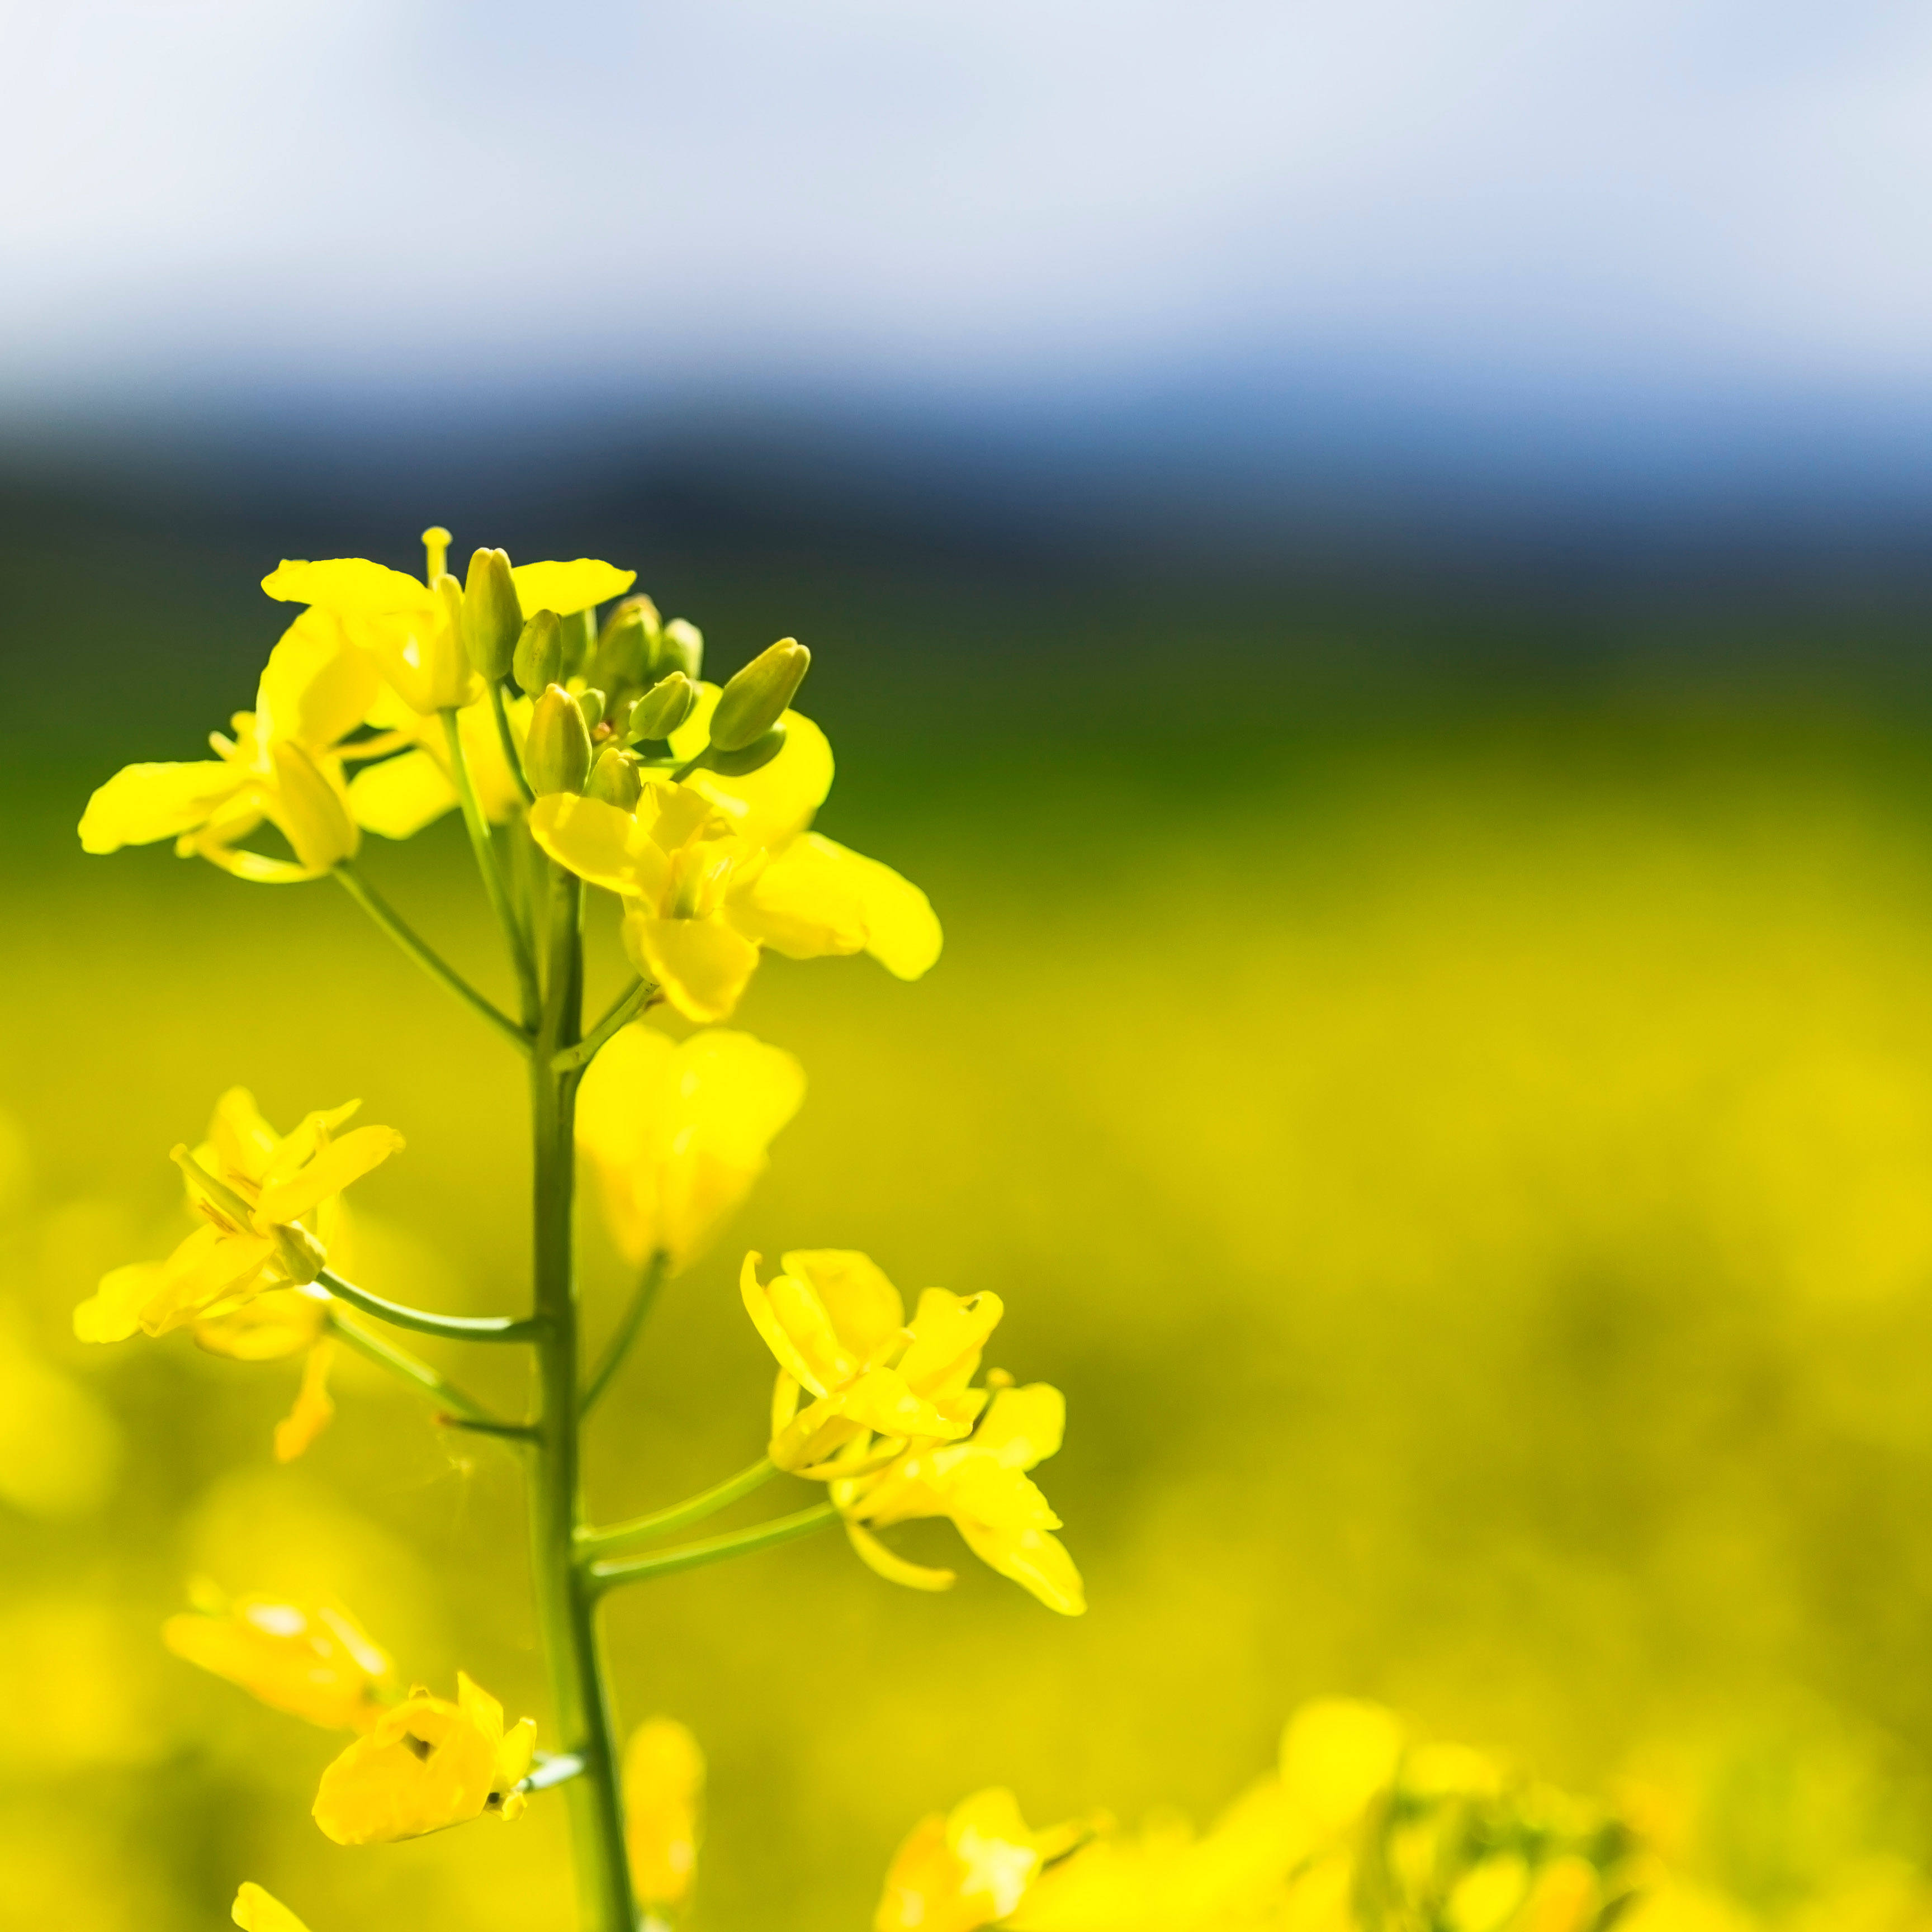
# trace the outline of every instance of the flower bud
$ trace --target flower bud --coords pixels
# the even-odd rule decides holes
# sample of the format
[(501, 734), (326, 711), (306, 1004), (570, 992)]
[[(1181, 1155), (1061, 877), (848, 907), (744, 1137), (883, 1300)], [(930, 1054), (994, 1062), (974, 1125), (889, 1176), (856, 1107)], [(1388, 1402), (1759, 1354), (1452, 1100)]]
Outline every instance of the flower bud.
[(478, 548), (470, 560), (462, 605), (462, 636), (470, 661), (479, 675), (497, 682), (509, 674), (524, 620), (508, 558), (504, 550)]
[(604, 691), (594, 686), (588, 686), (576, 694), (579, 707), (583, 713), (587, 730), (594, 734), (606, 715), (607, 703)]
[(698, 688), (681, 671), (674, 671), (653, 686), (632, 706), (626, 733), (626, 742), (666, 740), (685, 722), (698, 702)]
[(524, 748), (524, 768), (533, 793), (539, 796), (558, 793), (583, 793), (590, 770), (591, 750), (588, 728), (576, 700), (562, 686), (554, 682), (545, 689), (533, 708)]
[(628, 812), (634, 811), (641, 795), (642, 781), (634, 761), (608, 743), (596, 757), (585, 788), (585, 795)]
[(809, 666), (810, 652), (794, 639), (787, 638), (774, 644), (734, 676), (722, 692), (710, 724), (710, 743), (721, 752), (732, 752), (748, 747), (775, 725), (794, 698)]
[(422, 691), (433, 710), (457, 710), (470, 703), (476, 692), (470, 664), (462, 640), (463, 591), (456, 578), (446, 573), (434, 579), (431, 586), (438, 601), (436, 616), (425, 617), (414, 629)]
[(769, 764), (784, 748), (787, 735), (785, 726), (778, 723), (748, 745), (732, 751), (721, 750), (714, 742), (703, 755), (703, 766), (724, 776), (745, 776)]
[(610, 693), (640, 689), (650, 681), (650, 668), (662, 629), (657, 608), (649, 597), (640, 595), (625, 598), (614, 608), (599, 635), (590, 674), (602, 688)]
[(562, 665), (561, 676), (566, 680), (581, 675), (587, 670), (595, 650), (596, 638), (594, 610), (586, 609), (560, 616)]
[(527, 695), (537, 698), (562, 676), (562, 645), (560, 620), (554, 612), (540, 609), (526, 621), (513, 650), (513, 670), (516, 682)]
[(687, 620), (678, 617), (665, 624), (658, 636), (646, 674), (646, 682), (659, 679), (674, 670), (679, 670), (694, 681), (699, 676), (703, 661), (704, 641), (701, 632)]

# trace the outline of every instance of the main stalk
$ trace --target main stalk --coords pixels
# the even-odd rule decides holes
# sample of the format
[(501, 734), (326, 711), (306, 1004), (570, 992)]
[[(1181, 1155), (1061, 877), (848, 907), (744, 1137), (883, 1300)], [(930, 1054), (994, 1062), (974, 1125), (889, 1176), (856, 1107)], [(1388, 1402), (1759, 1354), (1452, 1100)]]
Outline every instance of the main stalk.
[(585, 1771), (564, 1787), (569, 1811), (582, 1932), (635, 1932), (638, 1920), (628, 1867), (614, 1727), (599, 1652), (594, 1588), (574, 1556), (582, 1517), (578, 1311), (574, 1255), (574, 1109), (580, 1070), (556, 1071), (555, 1054), (578, 1042), (582, 1031), (581, 883), (549, 862), (549, 901), (543, 1010), (530, 1064), (534, 1166), (534, 1310), (543, 1325), (538, 1342), (542, 1404), (532, 1474), (533, 1569), (540, 1636), (548, 1664), (561, 1749), (580, 1755)]

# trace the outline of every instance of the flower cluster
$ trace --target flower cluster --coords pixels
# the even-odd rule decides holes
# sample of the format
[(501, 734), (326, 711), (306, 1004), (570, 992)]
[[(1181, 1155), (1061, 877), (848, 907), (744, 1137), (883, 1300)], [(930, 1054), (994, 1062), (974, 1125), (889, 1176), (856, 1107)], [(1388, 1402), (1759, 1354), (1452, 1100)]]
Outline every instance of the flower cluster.
[(1168, 1823), (1136, 1838), (1101, 1816), (1033, 1833), (1006, 1790), (983, 1791), (916, 1826), (892, 1860), (874, 1922), (876, 1932), (1238, 1932), (1269, 1926), (1312, 1932), (1401, 1932), (1427, 1926), (1456, 1932), (1596, 1932), (1639, 1922), (1628, 1911), (1654, 1876), (1630, 1828), (1613, 1814), (1526, 1778), (1499, 1760), (1464, 1748), (1418, 1740), (1386, 1708), (1334, 1700), (1305, 1706), (1286, 1726), (1277, 1770), (1253, 1786), (1202, 1837)]

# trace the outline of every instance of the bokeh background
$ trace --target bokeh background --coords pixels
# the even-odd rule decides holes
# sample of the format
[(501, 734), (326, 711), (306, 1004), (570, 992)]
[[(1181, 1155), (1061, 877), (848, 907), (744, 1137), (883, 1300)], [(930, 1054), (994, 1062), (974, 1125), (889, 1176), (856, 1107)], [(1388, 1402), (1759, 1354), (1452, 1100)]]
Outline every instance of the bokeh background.
[[(861, 1246), (900, 1281), (1004, 1296), (998, 1361), (1068, 1391), (1069, 1444), (1043, 1473), (1094, 1600), (1066, 1623), (970, 1563), (949, 1598), (894, 1592), (829, 1540), (632, 1592), (612, 1617), (623, 1708), (691, 1723), (713, 1770), (700, 1928), (862, 1925), (891, 1846), (922, 1810), (1004, 1781), (1033, 1815), (1211, 1814), (1263, 1766), (1298, 1700), (1359, 1693), (1569, 1782), (1672, 1792), (1683, 1856), (1754, 1925), (1916, 1924), (1852, 1912), (1932, 1858), (1932, 790), (1924, 628), (1932, 608), (1932, 24), (1914, 7), (1135, 0), (508, 5), (85, 0), (0, 8), (11, 81), (0, 217), (0, 1918), (108, 1932), (209, 1927), (252, 1876), (312, 1924), (564, 1931), (572, 1916), (555, 1808), (395, 1849), (338, 1851), (305, 1815), (332, 1740), (193, 1673), (158, 1641), (189, 1578), (339, 1596), (430, 1683), (465, 1669), (539, 1714), (514, 1474), (489, 1444), (436, 1435), (406, 1392), (345, 1364), (336, 1426), (298, 1465), (268, 1454), (294, 1376), (146, 1342), (83, 1351), (68, 1315), (105, 1267), (164, 1250), (182, 1226), (166, 1153), (238, 1081), (280, 1121), (355, 1094), (410, 1146), (364, 1188), (370, 1283), (455, 1310), (516, 1306), (524, 1179), (514, 1069), (329, 888), (251, 889), (158, 851), (83, 860), (71, 829), (88, 790), (128, 758), (184, 757), (243, 705), (283, 616), (254, 586), (280, 556), (364, 554), (408, 567), (426, 522), (518, 556), (606, 555), (706, 632), (717, 668), (796, 633), (841, 771), (823, 826), (926, 884), (949, 930), (940, 968), (906, 988), (862, 962), (764, 968), (741, 1022), (804, 1060), (810, 1097), (721, 1250), (678, 1284), (598, 1431), (595, 1490), (613, 1516), (676, 1498), (756, 1454), (770, 1366), (731, 1286), (743, 1246)], [(490, 934), (452, 824), (368, 862), (425, 929), (488, 976)], [(625, 1284), (592, 1235), (586, 1292), (610, 1320)]]

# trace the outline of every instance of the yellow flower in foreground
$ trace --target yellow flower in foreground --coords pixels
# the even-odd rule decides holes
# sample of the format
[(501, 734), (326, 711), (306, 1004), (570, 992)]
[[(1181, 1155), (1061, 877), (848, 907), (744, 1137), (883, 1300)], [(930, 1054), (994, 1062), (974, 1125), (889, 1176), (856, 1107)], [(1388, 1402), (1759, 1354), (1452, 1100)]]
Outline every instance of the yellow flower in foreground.
[[(915, 1565), (894, 1554), (874, 1532), (878, 1528), (920, 1517), (949, 1517), (980, 1559), (1064, 1615), (1084, 1610), (1084, 1588), (1070, 1556), (1052, 1533), (1061, 1523), (1026, 1472), (1058, 1450), (1064, 1430), (1064, 1398), (1047, 1384), (1016, 1389), (1001, 1376), (997, 1392), (971, 1385), (986, 1341), (1004, 1312), (997, 1295), (960, 1298), (938, 1288), (925, 1290), (910, 1325), (898, 1290), (866, 1256), (850, 1250), (788, 1252), (781, 1274), (761, 1284), (757, 1254), (748, 1255), (740, 1278), (746, 1308), (781, 1365), (774, 1396), (770, 1457), (781, 1468), (828, 1482), (856, 1552), (879, 1574), (907, 1586), (935, 1591), (952, 1586), (954, 1573)], [(800, 1409), (802, 1392), (817, 1399)]]
[(172, 1616), (163, 1627), (164, 1641), (174, 1654), (248, 1690), (269, 1707), (301, 1717), (323, 1728), (366, 1730), (381, 1716), (393, 1673), (390, 1660), (346, 1612), (336, 1606), (309, 1605), (254, 1597), (242, 1598), (215, 1613), (191, 1612)]
[(458, 1702), (450, 1703), (417, 1686), (406, 1701), (384, 1714), (367, 1734), (352, 1742), (323, 1772), (313, 1813), (324, 1834), (343, 1846), (392, 1842), (434, 1832), (491, 1812), (506, 1819), (518, 1816), (526, 1801), (514, 1788), (529, 1772), (535, 1741), (535, 1722), (526, 1718), (506, 1735), (501, 1704), (459, 1672)]
[[(556, 862), (625, 898), (624, 944), (640, 974), (655, 982), (677, 1011), (700, 1024), (724, 1019), (735, 1007), (765, 946), (796, 959), (868, 951), (898, 978), (917, 979), (935, 962), (941, 946), (940, 926), (924, 894), (888, 867), (805, 830), (831, 782), (830, 748), (812, 721), (788, 712), (785, 748), (761, 771), (739, 779), (702, 772), (679, 784), (650, 778), (633, 812), (564, 793), (539, 798), (531, 814), (532, 834)], [(681, 749), (693, 727), (688, 724), (672, 740)], [(692, 752), (706, 742), (700, 726)]]
[[(268, 596), (331, 613), (370, 653), (393, 688), (411, 709), (422, 715), (468, 706), (477, 700), (478, 686), (461, 637), (462, 586), (444, 569), (449, 536), (439, 528), (424, 532), (427, 581), (361, 558), (284, 561), (262, 582)], [(594, 560), (580, 559), (571, 562), (526, 565), (511, 573), (524, 616), (546, 608), (566, 616), (624, 594), (635, 574)]]
[(675, 1273), (698, 1256), (766, 1168), (767, 1144), (795, 1114), (804, 1096), (804, 1072), (793, 1055), (740, 1033), (704, 1030), (679, 1044), (641, 1021), (623, 1029), (606, 1044), (584, 1076), (575, 1116), (578, 1144), (596, 1180), (608, 1224), (617, 1247), (636, 1266), (662, 1250)]
[(247, 1932), (308, 1932), (302, 1921), (259, 1885), (244, 1881), (238, 1890), (231, 1911), (234, 1923)]
[[(360, 725), (381, 688), (378, 670), (338, 620), (326, 612), (310, 611), (296, 620), (275, 646), (260, 681), (255, 710), (234, 716), (235, 736), (213, 736), (215, 760), (129, 765), (94, 793), (78, 830), (85, 850), (96, 854), (172, 837), (182, 856), (201, 856), (247, 880), (283, 884), (312, 879), (356, 851), (359, 836), (344, 786), (341, 740)], [(280, 831), (296, 855), (294, 862), (237, 848), (265, 820)]]
[(1037, 1834), (1027, 1828), (1012, 1792), (996, 1787), (969, 1796), (946, 1815), (933, 1814), (922, 1820), (899, 1847), (889, 1870), (874, 1920), (874, 1932), (971, 1932), (1009, 1917), (1045, 1867), (1073, 1850), (1091, 1831), (1085, 1822), (1071, 1822)]
[(649, 1908), (673, 1909), (687, 1902), (693, 1886), (701, 1831), (701, 1806), (706, 1766), (701, 1751), (689, 1730), (674, 1720), (659, 1717), (639, 1726), (626, 1746), (622, 1769), (628, 1857), (634, 1890), (640, 1904)]
[(338, 1137), (334, 1131), (361, 1105), (358, 1101), (308, 1115), (292, 1132), (279, 1136), (260, 1115), (247, 1090), (236, 1088), (218, 1101), (208, 1143), (191, 1156), (184, 1147), (173, 1150), (188, 1182), (190, 1204), (204, 1222), (164, 1262), (133, 1264), (111, 1271), (74, 1313), (74, 1331), (84, 1341), (106, 1342), (124, 1339), (140, 1328), (152, 1336), (236, 1307), (268, 1291), (312, 1282), (326, 1262), (326, 1250), (319, 1235), (334, 1196), (403, 1147), (403, 1136), (388, 1127), (365, 1126)]

